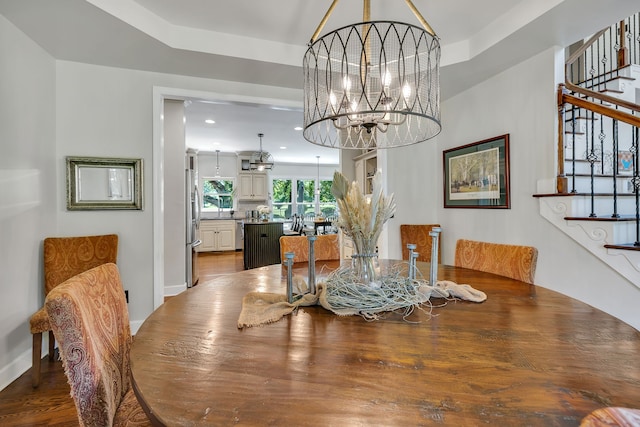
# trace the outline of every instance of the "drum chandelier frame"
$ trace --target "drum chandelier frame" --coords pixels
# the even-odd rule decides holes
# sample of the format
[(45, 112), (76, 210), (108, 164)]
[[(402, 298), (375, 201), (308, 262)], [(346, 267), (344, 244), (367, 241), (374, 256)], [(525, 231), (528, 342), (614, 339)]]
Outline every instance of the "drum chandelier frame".
[(396, 21), (370, 21), (370, 0), (364, 0), (363, 22), (343, 27), (317, 38), (338, 0), (334, 0), (311, 39), (303, 61), (304, 81), (304, 138), (317, 145), (345, 149), (379, 149), (410, 145), (435, 137), (441, 131), (439, 74), (440, 42), (434, 31), (420, 14), (410, 0), (405, 1), (424, 28)]

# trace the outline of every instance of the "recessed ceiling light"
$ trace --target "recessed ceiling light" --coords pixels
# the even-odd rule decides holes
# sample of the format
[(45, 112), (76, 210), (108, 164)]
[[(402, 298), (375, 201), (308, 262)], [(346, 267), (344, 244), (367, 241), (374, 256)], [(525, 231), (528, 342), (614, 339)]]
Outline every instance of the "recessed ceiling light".
[(294, 130), (299, 131), (303, 129), (302, 127), (298, 126), (294, 128)]
[(207, 119), (206, 118), (205, 123), (210, 124), (215, 124), (215, 121), (211, 119)]
[(285, 146), (280, 146), (279, 148), (283, 150), (288, 148)]

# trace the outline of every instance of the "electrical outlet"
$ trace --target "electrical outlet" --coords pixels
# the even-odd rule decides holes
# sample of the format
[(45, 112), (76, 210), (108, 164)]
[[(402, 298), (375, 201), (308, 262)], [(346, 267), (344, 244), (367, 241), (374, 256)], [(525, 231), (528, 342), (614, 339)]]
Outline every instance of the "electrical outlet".
[(126, 303), (129, 303), (129, 299), (128, 290), (123, 291), (125, 292)]

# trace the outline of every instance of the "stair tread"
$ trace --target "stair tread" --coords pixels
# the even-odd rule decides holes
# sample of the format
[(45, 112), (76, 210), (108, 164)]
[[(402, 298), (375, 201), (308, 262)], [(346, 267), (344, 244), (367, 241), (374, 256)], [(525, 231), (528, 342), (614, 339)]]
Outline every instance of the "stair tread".
[[(593, 176), (596, 178), (612, 178), (615, 177), (611, 174), (600, 174), (594, 173)], [(578, 173), (574, 174), (566, 174), (567, 177), (575, 176), (576, 177), (590, 177), (591, 175), (590, 173), (585, 173), (583, 174)], [(616, 178), (633, 178), (633, 174), (620, 174), (620, 173), (616, 175)]]
[(640, 246), (636, 245), (633, 243), (627, 243), (625, 244), (608, 244), (604, 245), (605, 248), (612, 249), (631, 250), (636, 251), (640, 251)]
[[(567, 197), (578, 196), (582, 197), (586, 196), (590, 196), (590, 193), (582, 192), (576, 192), (574, 193), (549, 193), (535, 194), (532, 196), (536, 198), (549, 197)], [(613, 193), (594, 193), (594, 196), (599, 197), (613, 197)], [(618, 193), (616, 197), (635, 197), (635, 193)]]
[[(565, 156), (565, 162), (572, 163), (572, 162), (579, 163), (590, 163), (589, 160), (585, 159), (576, 159), (566, 158)], [(602, 162), (599, 160), (595, 161), (597, 162), (593, 162), (596, 164), (600, 164)]]
[(613, 222), (632, 222), (636, 220), (635, 216), (631, 215), (620, 215), (620, 217), (616, 218), (609, 216), (584, 217), (570, 216), (564, 217), (565, 220), (577, 220), (590, 221)]

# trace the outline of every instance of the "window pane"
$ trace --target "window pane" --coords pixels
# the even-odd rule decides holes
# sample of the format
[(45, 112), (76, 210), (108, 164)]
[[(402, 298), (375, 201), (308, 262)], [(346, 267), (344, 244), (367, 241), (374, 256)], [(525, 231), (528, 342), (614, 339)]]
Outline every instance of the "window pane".
[(315, 180), (297, 180), (297, 202), (302, 203), (304, 202), (313, 203), (315, 198), (315, 193), (314, 195), (315, 187)]
[(331, 191), (332, 181), (333, 180), (324, 180), (320, 182), (320, 202), (322, 203), (331, 202), (335, 203), (335, 198)]
[(233, 190), (234, 182), (232, 179), (210, 178), (203, 178), (202, 199), (202, 209), (220, 209), (229, 210), (233, 208)]
[(274, 206), (277, 203), (292, 203), (292, 180), (288, 179), (273, 179), (273, 187), (272, 189)]
[(314, 203), (298, 203), (297, 206), (297, 212), (298, 214), (306, 217), (307, 216), (314, 216), (315, 214), (315, 208)]
[(320, 206), (320, 211), (323, 217), (327, 218), (329, 217), (333, 217), (337, 216), (337, 211), (336, 204), (334, 203), (321, 203)]
[(273, 220), (283, 220), (291, 218), (291, 203), (273, 203)]

